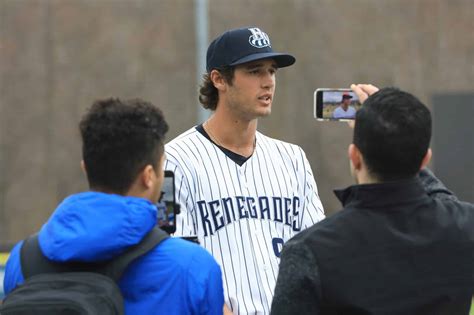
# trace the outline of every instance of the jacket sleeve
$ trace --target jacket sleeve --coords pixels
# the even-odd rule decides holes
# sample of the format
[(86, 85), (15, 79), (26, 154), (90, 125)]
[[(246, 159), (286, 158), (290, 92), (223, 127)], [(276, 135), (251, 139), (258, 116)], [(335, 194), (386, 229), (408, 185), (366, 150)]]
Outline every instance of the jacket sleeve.
[(224, 306), (224, 294), (222, 276), (220, 267), (213, 257), (205, 250), (199, 247), (199, 251), (194, 256), (190, 264), (191, 268), (189, 269), (188, 284), (190, 288), (190, 294), (193, 300), (193, 314), (208, 315), (222, 315)]
[(320, 280), (317, 263), (315, 258), (311, 251), (302, 243), (298, 241), (290, 240), (284, 247), (282, 252), (278, 276), (271, 308), (271, 315), (310, 314), (320, 314), (320, 305), (321, 295)]
[(201, 314), (218, 315), (223, 314), (224, 301), (224, 297), (223, 284), (221, 270), (217, 263), (215, 263), (209, 274), (209, 280), (207, 286), (207, 293), (206, 302), (207, 306), (205, 311)]
[(456, 201), (459, 199), (448, 189), (445, 186), (428, 168), (424, 168), (419, 172), (418, 177), (428, 195), (433, 198), (442, 199), (446, 199)]

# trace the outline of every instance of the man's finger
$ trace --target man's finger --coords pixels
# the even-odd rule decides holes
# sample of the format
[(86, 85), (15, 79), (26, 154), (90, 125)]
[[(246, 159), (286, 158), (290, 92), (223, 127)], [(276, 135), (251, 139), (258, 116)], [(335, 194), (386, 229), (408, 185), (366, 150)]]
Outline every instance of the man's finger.
[(370, 96), (371, 95), (377, 92), (379, 89), (375, 86), (371, 84), (359, 84), (358, 86), (367, 94)]
[(351, 84), (351, 88), (353, 91), (358, 97), (361, 103), (365, 102), (369, 95), (363, 90), (360, 84), (356, 85), (357, 84)]

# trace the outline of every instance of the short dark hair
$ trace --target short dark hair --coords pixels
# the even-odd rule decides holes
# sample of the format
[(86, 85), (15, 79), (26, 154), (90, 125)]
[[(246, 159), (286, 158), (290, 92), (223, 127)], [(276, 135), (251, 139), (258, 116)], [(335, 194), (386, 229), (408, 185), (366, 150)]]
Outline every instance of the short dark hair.
[(140, 171), (147, 165), (152, 165), (155, 169), (164, 151), (164, 137), (169, 128), (165, 120), (162, 111), (151, 103), (138, 99), (122, 101), (116, 98), (110, 98), (96, 101), (88, 110), (81, 120), (79, 126), (82, 139), (82, 152), (89, 184), (92, 189), (109, 191), (119, 194), (125, 194), (129, 189)]
[(423, 159), (429, 147), (431, 135), (431, 115), (427, 107), (413, 95), (395, 88), (383, 88), (368, 98), (356, 115), (353, 143), (358, 147), (362, 154), (365, 162), (371, 175), (382, 181), (389, 181), (410, 178), (418, 173)]
[[(214, 85), (210, 78), (210, 73), (206, 73), (203, 77), (203, 81), (200, 87), (199, 94), (199, 100), (202, 105), (205, 109), (215, 110), (219, 99), (218, 92), (217, 88)], [(234, 76), (235, 66), (227, 66), (219, 69), (214, 69), (220, 72), (226, 82), (231, 86), (233, 81)]]

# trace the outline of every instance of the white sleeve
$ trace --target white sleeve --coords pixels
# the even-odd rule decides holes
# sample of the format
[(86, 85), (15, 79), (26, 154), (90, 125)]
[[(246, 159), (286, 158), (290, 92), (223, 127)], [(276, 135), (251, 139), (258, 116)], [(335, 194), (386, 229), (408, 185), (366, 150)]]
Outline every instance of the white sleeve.
[(307, 228), (311, 226), (325, 218), (324, 210), (319, 196), (317, 186), (309, 163), (303, 150), (301, 149), (301, 154), (300, 161), (303, 166), (299, 168), (299, 175), (302, 179), (303, 185), (302, 195), (304, 196), (303, 205), (303, 213), (301, 227), (302, 230)]
[(167, 153), (168, 158), (165, 163), (165, 170), (170, 170), (174, 172), (175, 176), (175, 198), (180, 207), (180, 212), (176, 218), (176, 232), (172, 235), (177, 236), (196, 236), (197, 232), (195, 218), (194, 198), (191, 192), (191, 186), (180, 164)]

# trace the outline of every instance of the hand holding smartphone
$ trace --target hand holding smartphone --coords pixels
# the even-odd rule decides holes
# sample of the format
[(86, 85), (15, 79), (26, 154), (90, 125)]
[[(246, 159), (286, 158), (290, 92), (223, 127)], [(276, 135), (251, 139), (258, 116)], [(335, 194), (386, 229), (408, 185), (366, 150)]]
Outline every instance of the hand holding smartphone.
[(339, 88), (335, 89), (323, 88), (319, 88), (314, 93), (314, 117), (318, 120), (325, 121), (329, 120), (336, 121), (346, 121), (355, 119), (356, 112), (362, 107), (361, 103), (357, 95), (350, 89), (343, 89)]
[[(156, 205), (158, 210), (157, 220), (157, 224), (159, 228), (170, 234), (176, 233), (176, 217), (180, 212), (179, 205), (175, 199), (175, 179), (174, 172), (169, 170), (165, 170), (164, 175), (164, 181), (162, 187), (161, 195)], [(199, 244), (198, 236), (189, 236), (185, 237), (181, 237), (182, 239), (193, 242)]]

